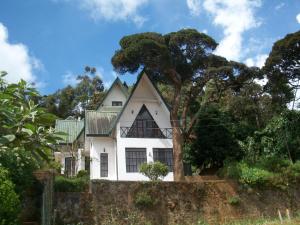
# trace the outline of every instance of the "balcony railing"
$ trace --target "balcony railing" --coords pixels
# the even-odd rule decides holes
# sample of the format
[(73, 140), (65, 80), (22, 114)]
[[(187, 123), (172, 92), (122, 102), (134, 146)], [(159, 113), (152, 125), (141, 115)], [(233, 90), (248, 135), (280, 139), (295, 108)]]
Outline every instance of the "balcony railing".
[(153, 138), (168, 139), (172, 139), (172, 128), (148, 128), (130, 127), (121, 127), (120, 129), (120, 133), (121, 137), (126, 138)]

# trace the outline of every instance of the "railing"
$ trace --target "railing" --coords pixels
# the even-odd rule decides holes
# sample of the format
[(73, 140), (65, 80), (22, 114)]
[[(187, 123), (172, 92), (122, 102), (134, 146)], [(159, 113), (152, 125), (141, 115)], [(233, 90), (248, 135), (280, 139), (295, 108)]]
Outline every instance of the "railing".
[(126, 138), (155, 138), (168, 139), (172, 139), (172, 128), (148, 128), (130, 127), (121, 127), (120, 130), (121, 137)]

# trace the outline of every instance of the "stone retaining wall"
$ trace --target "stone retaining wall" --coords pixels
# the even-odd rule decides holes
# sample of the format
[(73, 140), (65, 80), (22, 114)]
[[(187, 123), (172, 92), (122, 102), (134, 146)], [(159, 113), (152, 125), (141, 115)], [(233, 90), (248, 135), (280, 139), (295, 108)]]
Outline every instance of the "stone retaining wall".
[[(275, 190), (263, 190), (259, 191), (251, 189), (243, 189), (232, 183), (225, 181), (211, 181), (193, 183), (181, 182), (161, 182), (157, 183), (145, 182), (125, 182), (91, 181), (90, 190), (85, 193), (56, 193), (54, 202), (55, 214), (55, 224), (72, 224), (76, 225), (79, 223), (90, 225), (96, 224), (115, 225), (119, 224), (144, 225), (182, 225), (187, 224), (191, 225), (195, 224), (199, 221), (206, 221), (212, 224), (226, 222), (233, 219), (240, 218), (247, 218), (263, 216), (276, 216), (278, 208), (284, 212), (287, 208), (294, 212), (300, 210), (300, 190), (291, 190), (287, 192)], [(148, 197), (147, 204), (136, 201), (139, 196), (144, 196)]]

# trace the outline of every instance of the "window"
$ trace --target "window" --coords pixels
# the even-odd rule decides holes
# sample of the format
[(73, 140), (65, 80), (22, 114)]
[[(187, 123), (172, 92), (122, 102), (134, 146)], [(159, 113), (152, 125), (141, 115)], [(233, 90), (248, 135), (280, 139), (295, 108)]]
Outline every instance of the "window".
[(146, 149), (144, 148), (127, 148), (125, 149), (126, 157), (126, 172), (139, 172), (139, 167), (142, 163), (146, 163), (147, 162), (146, 153)]
[(172, 172), (173, 170), (173, 149), (171, 148), (154, 148), (153, 151), (153, 157), (154, 161), (159, 161), (167, 165), (169, 169), (169, 172)]
[(100, 156), (100, 176), (103, 177), (108, 177), (108, 153), (101, 153)]
[(90, 157), (89, 156), (85, 156), (85, 169), (88, 173), (89, 175), (90, 173)]
[(112, 101), (112, 106), (122, 106), (122, 101)]
[(156, 123), (148, 110), (144, 104), (141, 109), (131, 127), (128, 132), (126, 137), (145, 138), (165, 138), (165, 137)]
[(74, 176), (75, 174), (75, 158), (73, 157), (65, 157), (65, 170), (64, 172), (66, 176)]

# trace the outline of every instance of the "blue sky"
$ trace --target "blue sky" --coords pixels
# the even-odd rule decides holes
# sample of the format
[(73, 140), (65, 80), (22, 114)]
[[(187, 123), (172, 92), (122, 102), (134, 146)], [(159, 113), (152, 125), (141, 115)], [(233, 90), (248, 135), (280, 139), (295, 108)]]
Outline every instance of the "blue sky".
[[(8, 72), (7, 80), (13, 82), (21, 78), (31, 82), (35, 82), (42, 94), (51, 93), (67, 84), (75, 84), (76, 75), (80, 74), (85, 66), (88, 65), (96, 67), (106, 86), (109, 86), (116, 76), (110, 62), (112, 56), (119, 47), (118, 42), (125, 35), (141, 32), (150, 31), (166, 33), (184, 28), (195, 28), (210, 35), (220, 44), (215, 53), (225, 57), (252, 65), (262, 66), (266, 57), (270, 50), (274, 41), (283, 37), (288, 33), (300, 31), (300, 0), (149, 0), (1, 0), (0, 27), (0, 69)], [(134, 75), (125, 75), (120, 78), (130, 83), (136, 80)]]

